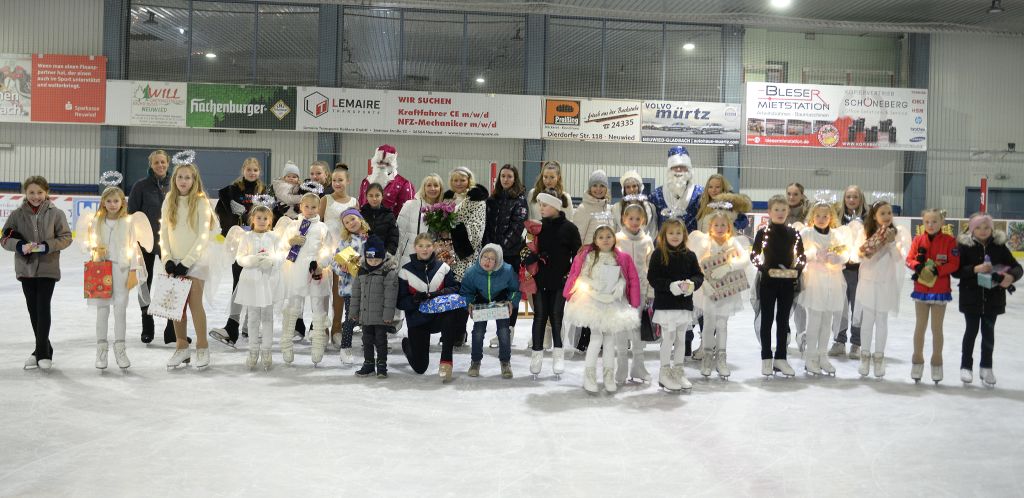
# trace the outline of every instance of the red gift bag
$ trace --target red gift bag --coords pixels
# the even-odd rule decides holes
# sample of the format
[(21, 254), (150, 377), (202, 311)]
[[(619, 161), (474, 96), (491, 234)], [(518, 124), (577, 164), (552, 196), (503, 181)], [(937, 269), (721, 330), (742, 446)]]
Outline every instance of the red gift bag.
[(112, 274), (112, 263), (110, 260), (97, 262), (89, 261), (85, 262), (84, 275), (84, 297), (88, 299), (110, 299), (112, 296), (113, 285)]

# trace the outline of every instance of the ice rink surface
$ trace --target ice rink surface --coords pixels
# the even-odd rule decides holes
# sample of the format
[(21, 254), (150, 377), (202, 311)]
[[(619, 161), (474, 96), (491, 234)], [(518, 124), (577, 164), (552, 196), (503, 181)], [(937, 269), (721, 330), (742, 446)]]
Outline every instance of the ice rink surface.
[[(307, 344), (299, 346), (295, 366), (284, 367), (278, 355), (270, 373), (244, 367), (245, 349), (233, 350), (212, 342), (212, 365), (206, 372), (187, 367), (169, 373), (164, 366), (174, 347), (139, 342), (140, 318), (133, 295), (128, 315), (128, 354), (134, 366), (124, 375), (113, 364), (104, 372), (94, 369), (95, 313), (82, 298), (82, 257), (69, 249), (62, 258), (64, 276), (54, 296), (54, 369), (24, 371), (21, 366), (33, 347), (31, 328), (10, 252), (0, 256), (0, 292), (4, 306), (0, 340), (0, 424), (0, 496), (818, 496), (1023, 496), (1024, 490), (1024, 294), (1013, 295), (996, 328), (995, 388), (961, 384), (958, 371), (964, 320), (953, 303), (946, 314), (945, 381), (915, 385), (909, 378), (914, 305), (906, 296), (899, 316), (891, 318), (886, 379), (859, 379), (855, 360), (834, 359), (836, 378), (806, 377), (798, 351), (789, 349), (796, 378), (762, 378), (750, 309), (730, 319), (729, 363), (734, 373), (729, 381), (700, 379), (695, 363), (688, 363), (687, 376), (695, 384), (690, 394), (668, 394), (657, 387), (657, 344), (647, 345), (646, 360), (656, 384), (628, 384), (613, 395), (590, 396), (581, 389), (582, 356), (569, 361), (560, 381), (552, 379), (549, 354), (539, 381), (530, 379), (526, 346), (531, 320), (520, 320), (511, 358), (516, 379), (500, 379), (496, 349), (486, 349), (481, 378), (468, 378), (469, 346), (455, 351), (455, 381), (443, 386), (436, 374), (439, 351), (432, 352), (432, 368), (423, 376), (412, 373), (395, 342), (388, 379), (356, 378), (331, 348), (322, 368), (312, 369)], [(223, 325), (230, 282), (221, 284), (224, 297), (207, 313), (210, 325)]]

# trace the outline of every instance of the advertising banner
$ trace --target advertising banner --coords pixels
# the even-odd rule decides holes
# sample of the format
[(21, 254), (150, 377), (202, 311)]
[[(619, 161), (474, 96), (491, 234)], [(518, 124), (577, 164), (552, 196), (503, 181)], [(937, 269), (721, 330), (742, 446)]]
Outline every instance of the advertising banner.
[(927, 150), (927, 89), (917, 89), (873, 87), (859, 87), (751, 82), (746, 84), (746, 145), (922, 151)]
[(368, 90), (313, 87), (300, 87), (297, 130), (304, 131), (440, 136), (453, 136), (539, 139), (539, 96)]
[(672, 101), (644, 101), (642, 109), (641, 139), (643, 143), (694, 144), (729, 146), (735, 146), (740, 144), (742, 125), (740, 104)]
[(32, 54), (31, 86), (34, 103), (31, 110), (31, 122), (85, 123), (100, 124), (104, 123), (105, 96), (106, 92), (106, 56), (61, 55), (57, 54)]
[(106, 125), (133, 126), (170, 127), (185, 128), (187, 83), (108, 80), (106, 106)]
[(0, 54), (0, 122), (25, 122), (30, 121), (32, 76), (32, 59), (30, 54)]
[(196, 128), (266, 129), (273, 130), (295, 130), (296, 87), (244, 85), (204, 84), (188, 83), (187, 88), (188, 107), (186, 117), (187, 127)]
[(543, 139), (632, 143), (641, 143), (641, 101), (568, 98), (545, 98), (543, 112), (544, 116), (542, 135)]

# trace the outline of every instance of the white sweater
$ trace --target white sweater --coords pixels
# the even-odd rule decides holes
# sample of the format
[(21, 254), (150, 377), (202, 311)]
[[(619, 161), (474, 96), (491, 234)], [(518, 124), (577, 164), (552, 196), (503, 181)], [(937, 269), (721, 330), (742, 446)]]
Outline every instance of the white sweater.
[(176, 224), (172, 230), (169, 221), (169, 204), (165, 201), (162, 210), (162, 219), (160, 231), (160, 242), (162, 259), (179, 261), (184, 266), (191, 267), (203, 257), (210, 241), (210, 235), (213, 225), (212, 210), (208, 199), (204, 196), (197, 201), (195, 224), (194, 229), (189, 216), (189, 210), (186, 196), (179, 196), (177, 210)]

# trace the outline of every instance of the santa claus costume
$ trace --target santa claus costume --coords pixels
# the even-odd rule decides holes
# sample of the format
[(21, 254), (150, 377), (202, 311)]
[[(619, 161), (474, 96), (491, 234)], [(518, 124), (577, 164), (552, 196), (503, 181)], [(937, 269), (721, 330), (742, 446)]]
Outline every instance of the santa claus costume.
[(410, 181), (398, 174), (398, 157), (396, 148), (386, 143), (377, 148), (371, 162), (372, 173), (361, 182), (357, 205), (361, 206), (367, 203), (366, 196), (367, 189), (371, 183), (379, 183), (383, 188), (383, 198), (382, 205), (392, 210), (397, 219), (403, 205), (415, 197), (415, 187)]
[(703, 187), (693, 182), (691, 170), (693, 166), (686, 147), (681, 146), (675, 146), (668, 150), (666, 183), (662, 186), (655, 189), (650, 200), (654, 205), (658, 213), (659, 227), (668, 217), (682, 217), (689, 232), (697, 230), (697, 216)]

